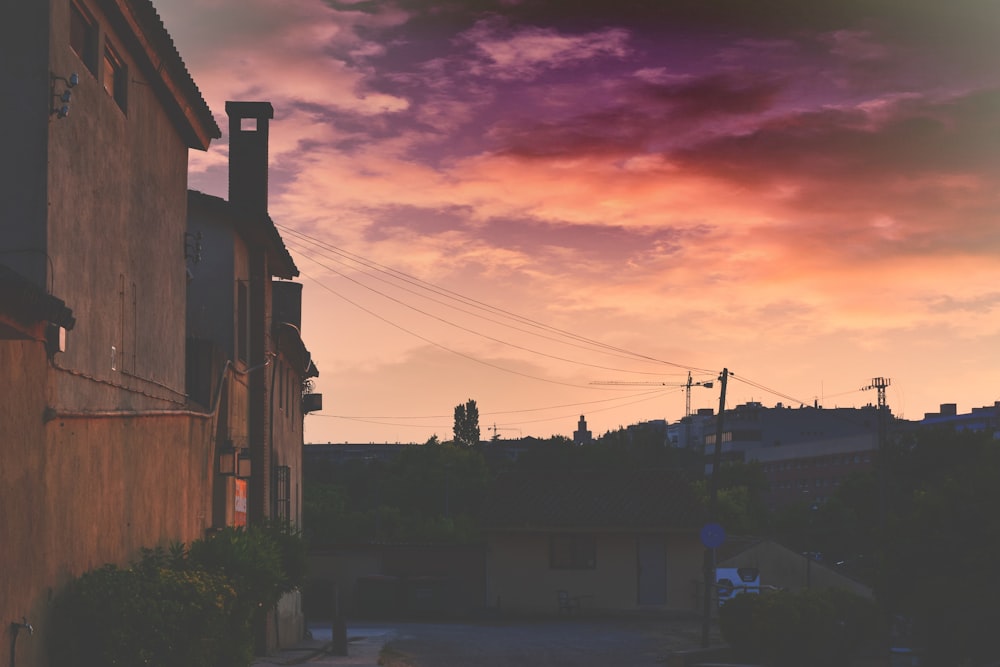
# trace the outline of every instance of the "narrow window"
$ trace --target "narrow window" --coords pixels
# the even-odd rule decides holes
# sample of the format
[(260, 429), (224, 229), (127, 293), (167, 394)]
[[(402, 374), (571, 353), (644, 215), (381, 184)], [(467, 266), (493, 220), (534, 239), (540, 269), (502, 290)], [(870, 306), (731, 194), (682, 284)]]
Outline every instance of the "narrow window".
[(275, 517), (281, 520), (290, 521), (291, 517), (290, 510), (290, 467), (286, 466), (277, 466), (275, 470), (276, 471), (275, 486)]
[(278, 376), (278, 384), (277, 388), (279, 407), (280, 410), (284, 410), (285, 404), (285, 391), (284, 393), (285, 375), (283, 365), (280, 361), (276, 361), (274, 371)]
[(248, 360), (248, 292), (246, 283), (242, 281), (237, 281), (237, 308), (236, 355), (238, 360), (245, 362)]
[(80, 7), (76, 3), (72, 3), (70, 19), (70, 45), (72, 49), (91, 72), (96, 76), (97, 70), (97, 55), (98, 33), (95, 21)]
[(103, 85), (105, 89), (124, 112), (126, 108), (128, 79), (126, 69), (122, 60), (110, 45), (106, 45), (104, 56)]

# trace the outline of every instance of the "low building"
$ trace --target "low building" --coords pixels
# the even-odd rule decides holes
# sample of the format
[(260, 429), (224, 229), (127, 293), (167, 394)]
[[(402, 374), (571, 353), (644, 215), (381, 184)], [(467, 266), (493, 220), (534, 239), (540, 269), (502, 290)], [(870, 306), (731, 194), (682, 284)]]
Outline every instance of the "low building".
[(759, 577), (759, 590), (788, 590), (840, 588), (869, 599), (873, 599), (873, 591), (869, 586), (824, 563), (820, 562), (811, 554), (799, 554), (774, 541), (765, 539), (731, 540), (719, 550), (717, 568), (722, 569), (750, 569)]
[(704, 550), (698, 537), (705, 515), (684, 474), (669, 470), (619, 471), (510, 471), (499, 476), (491, 492), (484, 521), (487, 538), (487, 601), (505, 611), (555, 613), (566, 608), (565, 599), (584, 610), (617, 611), (651, 609), (694, 611), (699, 608), (696, 583), (702, 576)]

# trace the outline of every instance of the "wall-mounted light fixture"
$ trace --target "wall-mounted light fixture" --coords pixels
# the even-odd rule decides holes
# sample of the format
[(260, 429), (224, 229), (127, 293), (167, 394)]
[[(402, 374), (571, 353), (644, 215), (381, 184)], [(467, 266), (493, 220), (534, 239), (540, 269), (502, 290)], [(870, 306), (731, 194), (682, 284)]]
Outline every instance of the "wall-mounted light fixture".
[(251, 477), (252, 471), (251, 458), (249, 452), (246, 450), (240, 450), (237, 460), (236, 477), (242, 479), (247, 479)]
[(232, 446), (231, 441), (227, 443), (228, 446), (222, 449), (219, 455), (219, 474), (226, 476), (235, 476), (237, 471), (237, 462), (239, 454), (239, 450)]
[[(72, 73), (69, 77), (62, 77), (51, 73), (51, 89), (52, 107), (50, 110), (50, 115), (54, 114), (60, 119), (67, 117), (70, 110), (70, 104), (72, 97), (72, 89), (76, 87), (79, 83), (79, 77), (76, 73)], [(57, 85), (60, 81), (63, 85), (61, 90), (57, 90)]]
[(219, 474), (225, 476), (233, 476), (242, 479), (250, 478), (252, 471), (251, 458), (248, 450), (244, 448), (233, 447), (230, 440), (225, 448), (222, 449), (219, 455)]

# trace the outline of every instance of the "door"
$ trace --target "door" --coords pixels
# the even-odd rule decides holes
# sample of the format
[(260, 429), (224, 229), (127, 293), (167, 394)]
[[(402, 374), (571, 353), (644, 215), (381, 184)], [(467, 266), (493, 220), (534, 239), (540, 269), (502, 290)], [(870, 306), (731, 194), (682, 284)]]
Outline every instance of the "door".
[(665, 604), (667, 583), (666, 570), (666, 535), (639, 535), (637, 541), (638, 599), (638, 605), (660, 605)]

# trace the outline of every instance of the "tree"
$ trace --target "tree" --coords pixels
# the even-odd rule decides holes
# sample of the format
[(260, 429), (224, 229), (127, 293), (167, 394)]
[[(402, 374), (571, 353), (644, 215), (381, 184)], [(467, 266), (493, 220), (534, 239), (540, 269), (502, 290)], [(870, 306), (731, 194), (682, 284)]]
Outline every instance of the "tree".
[(984, 664), (994, 652), (993, 621), (996, 601), (1000, 594), (1000, 585), (995, 576), (995, 568), (1000, 559), (1000, 488), (995, 481), (1000, 477), (1000, 450), (990, 432), (980, 433), (921, 430), (894, 453), (889, 481), (890, 492), (887, 524), (883, 545), (886, 567), (884, 603), (912, 620), (915, 632), (926, 644), (928, 664)]
[(460, 404), (454, 408), (454, 441), (456, 445), (467, 447), (478, 445), (480, 441), (479, 412), (475, 401), (470, 399), (464, 404)]

